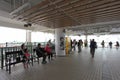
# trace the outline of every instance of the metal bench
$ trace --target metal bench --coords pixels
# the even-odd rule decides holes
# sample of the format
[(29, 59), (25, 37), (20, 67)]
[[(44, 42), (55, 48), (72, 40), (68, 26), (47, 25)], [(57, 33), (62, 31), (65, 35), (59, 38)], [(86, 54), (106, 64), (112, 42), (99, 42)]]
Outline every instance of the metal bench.
[[(11, 71), (11, 65), (15, 65), (16, 64), (24, 62), (23, 61), (23, 56), (22, 51), (13, 51), (9, 52), (5, 52), (5, 61), (6, 71), (8, 71), (10, 75)], [(31, 56), (30, 60), (33, 67), (33, 57)]]

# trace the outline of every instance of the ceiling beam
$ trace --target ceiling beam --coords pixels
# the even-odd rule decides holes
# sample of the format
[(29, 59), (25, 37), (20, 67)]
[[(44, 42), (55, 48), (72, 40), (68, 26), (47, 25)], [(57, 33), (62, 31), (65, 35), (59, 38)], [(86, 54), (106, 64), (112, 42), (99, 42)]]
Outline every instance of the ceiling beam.
[(31, 4), (29, 3), (25, 3), (25, 4), (16, 9), (9, 14), (12, 15), (13, 15), (24, 9), (24, 8), (29, 6), (30, 8)]
[[(81, 16), (85, 15), (83, 16), (95, 13), (103, 13), (111, 10), (111, 11), (117, 8), (119, 10), (120, 5), (120, 1), (119, 3), (117, 2), (113, 7), (113, 5), (106, 7), (101, 8), (103, 9), (98, 8), (100, 9), (95, 8), (97, 9), (91, 9), (93, 10), (89, 9), (89, 11), (79, 11), (73, 12), (67, 13), (71, 15), (75, 15), (79, 14), (79, 16)], [(107, 5), (106, 4), (106, 6), (107, 6)]]
[[(85, 5), (91, 2), (93, 2), (93, 1), (98, 1), (98, 0), (92, 0), (92, 1), (88, 1), (88, 3), (86, 3), (86, 0), (81, 1), (81, 0), (75, 0), (74, 1), (72, 0), (71, 1), (69, 0), (69, 3), (68, 0), (66, 0), (64, 2), (62, 0), (61, 3), (60, 2), (59, 3), (52, 3), (52, 4), (56, 4), (58, 7), (53, 7), (53, 5), (50, 5), (47, 8), (44, 8), (41, 10), (38, 11), (38, 12), (35, 13), (35, 15), (34, 14), (31, 14), (28, 16), (28, 18), (32, 16), (32, 18), (35, 18), (35, 17), (45, 13), (47, 13), (51, 11), (51, 12), (55, 10), (56, 11), (59, 8), (63, 7), (63, 6), (60, 6), (60, 4), (66, 6), (66, 5), (72, 5), (73, 3), (80, 3), (78, 1), (80, 1), (82, 4), (81, 5)], [(24, 19), (24, 17), (27, 17), (27, 16), (23, 16), (23, 19)], [(52, 6), (53, 8), (51, 9), (51, 6)], [(41, 11), (39, 12), (39, 11)], [(44, 12), (44, 11), (46, 11)], [(57, 0), (58, 1), (58, 0)], [(62, 3), (62, 4), (61, 3)], [(59, 5), (59, 6), (58, 5)], [(34, 15), (34, 16), (33, 15)]]
[[(54, 11), (57, 11), (57, 8), (56, 7), (54, 7), (54, 5), (51, 4), (61, 4), (61, 3), (64, 3), (62, 5), (65, 5), (68, 4), (66, 2), (68, 2), (68, 0), (65, 0), (65, 1), (64, 0), (57, 0), (57, 2), (53, 2), (54, 3), (48, 4), (48, 6), (44, 8), (39, 9), (36, 13), (35, 12), (29, 15), (26, 16), (23, 16), (23, 18), (21, 18), (23, 20), (24, 18), (27, 18), (27, 19), (33, 19), (36, 18), (38, 16), (46, 13), (50, 13)], [(73, 1), (71, 0), (71, 1)], [(60, 1), (58, 2), (58, 1)], [(70, 1), (70, 0), (69, 0)], [(75, 2), (75, 1), (74, 2)]]
[[(29, 16), (34, 14), (34, 13), (38, 14), (36, 13), (43, 10), (46, 8), (47, 8), (52, 5), (52, 4), (50, 4), (48, 0), (44, 0), (46, 1), (42, 1), (38, 4), (32, 7), (23, 13), (21, 13), (21, 14), (16, 16), (15, 18), (19, 19), (19, 18), (23, 17), (21, 18), (29, 17)], [(59, 2), (63, 0), (56, 0), (53, 4), (58, 3)]]
[[(37, 16), (37, 20), (38, 19), (42, 17)], [(102, 2), (104, 1), (100, 2), (98, 3), (104, 3)], [(41, 13), (44, 14), (48, 14), (46, 13)], [(74, 13), (73, 11), (72, 13)], [(104, 2), (105, 4), (105, 1)], [(92, 4), (91, 3), (91, 5), (92, 5)], [(57, 12), (56, 11), (56, 13), (57, 13)], [(54, 14), (53, 13), (53, 15), (54, 15)], [(34, 17), (35, 17), (35, 16), (34, 15)], [(45, 17), (45, 16), (44, 15), (44, 17)], [(47, 17), (47, 16), (46, 15), (46, 17)]]

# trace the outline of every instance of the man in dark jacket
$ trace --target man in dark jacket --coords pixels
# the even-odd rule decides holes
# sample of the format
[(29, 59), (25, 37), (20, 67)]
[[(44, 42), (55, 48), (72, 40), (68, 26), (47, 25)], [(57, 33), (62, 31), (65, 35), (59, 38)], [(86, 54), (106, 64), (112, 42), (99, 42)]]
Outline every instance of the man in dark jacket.
[(95, 50), (97, 47), (97, 45), (95, 41), (94, 42), (94, 38), (90, 43), (90, 52), (92, 56), (92, 58), (94, 58)]
[(43, 57), (42, 64), (43, 64), (47, 63), (46, 58), (46, 56), (44, 48), (42, 48), (40, 42), (36, 48), (36, 55), (39, 57), (37, 58), (42, 57)]

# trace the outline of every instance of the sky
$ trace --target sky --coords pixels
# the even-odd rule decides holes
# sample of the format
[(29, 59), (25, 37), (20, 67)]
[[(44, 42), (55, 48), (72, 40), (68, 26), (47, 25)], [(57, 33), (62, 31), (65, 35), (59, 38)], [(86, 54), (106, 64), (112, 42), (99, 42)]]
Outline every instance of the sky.
[(0, 25), (0, 43), (11, 42), (24, 42), (26, 39), (26, 34), (25, 36), (26, 32), (27, 31), (20, 29), (11, 28), (5, 27), (1, 27)]
[[(26, 30), (20, 29), (11, 28), (5, 27), (0, 26), (0, 43), (13, 42), (25, 42), (26, 40)], [(45, 42), (49, 40), (50, 39), (54, 40), (52, 39), (54, 39), (54, 35), (48, 33), (38, 32), (32, 32), (32, 35), (31, 33), (32, 37), (31, 41), (34, 42)]]

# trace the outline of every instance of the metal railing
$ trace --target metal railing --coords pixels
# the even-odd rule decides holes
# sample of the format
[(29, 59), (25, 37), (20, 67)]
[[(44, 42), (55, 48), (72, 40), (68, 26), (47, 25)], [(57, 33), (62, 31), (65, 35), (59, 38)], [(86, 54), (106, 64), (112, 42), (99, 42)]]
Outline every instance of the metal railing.
[[(0, 47), (0, 66), (2, 70), (5, 65), (5, 52), (16, 51), (22, 50), (21, 49), (21, 44), (23, 43), (13, 43), (15, 44), (11, 43), (7, 43), (7, 46), (6, 43), (2, 43), (2, 46), (3, 45), (5, 46)], [(31, 55), (34, 55), (33, 50), (35, 48), (39, 42), (36, 42), (32, 43), (25, 43), (26, 47)], [(46, 45), (46, 42), (43, 42), (41, 43), (43, 47), (44, 46)], [(0, 44), (0, 45), (1, 45), (1, 44)]]

